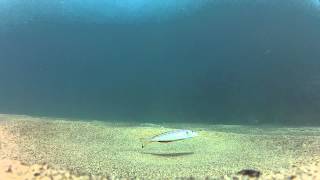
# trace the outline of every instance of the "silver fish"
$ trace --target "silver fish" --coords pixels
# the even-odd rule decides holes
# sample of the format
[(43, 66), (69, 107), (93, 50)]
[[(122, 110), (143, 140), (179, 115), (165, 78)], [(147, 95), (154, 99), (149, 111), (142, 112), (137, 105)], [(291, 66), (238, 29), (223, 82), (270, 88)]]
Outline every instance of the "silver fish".
[(167, 143), (171, 142), (176, 141), (187, 139), (194, 137), (198, 135), (198, 133), (191, 130), (179, 129), (180, 130), (175, 130), (166, 132), (152, 137), (150, 138), (142, 138), (140, 139), (142, 143), (142, 148), (143, 148), (148, 144), (154, 142)]

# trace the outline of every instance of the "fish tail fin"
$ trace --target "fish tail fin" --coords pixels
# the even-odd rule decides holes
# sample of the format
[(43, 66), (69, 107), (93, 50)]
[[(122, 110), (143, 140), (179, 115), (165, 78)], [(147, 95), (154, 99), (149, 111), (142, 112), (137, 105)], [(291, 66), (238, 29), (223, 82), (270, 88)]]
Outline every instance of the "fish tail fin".
[(145, 146), (152, 142), (152, 140), (151, 142), (149, 138), (140, 138), (140, 141), (142, 145), (142, 148), (147, 147)]

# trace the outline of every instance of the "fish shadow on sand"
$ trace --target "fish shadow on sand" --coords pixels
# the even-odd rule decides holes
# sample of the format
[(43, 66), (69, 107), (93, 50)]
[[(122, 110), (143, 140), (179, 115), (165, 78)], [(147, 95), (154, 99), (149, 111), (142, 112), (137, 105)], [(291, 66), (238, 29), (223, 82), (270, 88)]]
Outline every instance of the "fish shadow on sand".
[(144, 154), (148, 154), (156, 156), (167, 157), (173, 157), (186, 156), (194, 154), (194, 152), (185, 152), (169, 153), (162, 153), (146, 152), (141, 152)]

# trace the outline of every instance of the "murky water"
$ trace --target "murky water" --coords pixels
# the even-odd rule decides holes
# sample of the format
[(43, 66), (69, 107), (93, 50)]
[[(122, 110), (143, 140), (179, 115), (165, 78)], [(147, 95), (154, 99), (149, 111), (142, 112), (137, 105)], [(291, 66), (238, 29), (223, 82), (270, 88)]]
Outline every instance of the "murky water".
[(310, 125), (319, 124), (320, 91), (320, 50), (320, 9), (319, 2), (314, 0), (257, 1), (239, 0), (193, 1), (189, 0), (177, 1), (147, 1), (143, 0), (125, 1), (72, 1), (57, 0), (48, 2), (38, 1), (0, 0), (0, 113), (40, 115), (58, 117), (124, 121), (155, 122), (202, 122), (213, 123)]

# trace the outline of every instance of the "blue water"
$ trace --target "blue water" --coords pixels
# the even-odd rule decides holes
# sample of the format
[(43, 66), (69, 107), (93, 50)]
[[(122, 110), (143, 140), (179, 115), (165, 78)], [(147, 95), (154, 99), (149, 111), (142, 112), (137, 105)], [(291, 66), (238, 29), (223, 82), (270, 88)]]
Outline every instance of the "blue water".
[(0, 113), (27, 114), (59, 117), (150, 122), (209, 122), (213, 123), (313, 125), (320, 124), (320, 2), (315, 0), (214, 0), (153, 0), (72, 0), (64, 1), (60, 0), (44, 1), (0, 0)]

